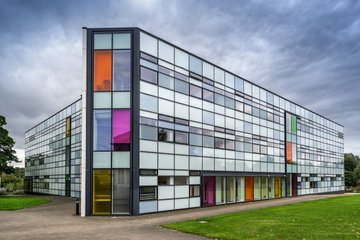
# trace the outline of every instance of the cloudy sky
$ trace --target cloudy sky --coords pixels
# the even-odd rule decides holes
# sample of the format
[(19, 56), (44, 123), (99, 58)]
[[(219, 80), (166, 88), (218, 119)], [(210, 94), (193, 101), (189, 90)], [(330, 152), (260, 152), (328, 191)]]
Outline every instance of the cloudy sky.
[(20, 158), (24, 158), (24, 132), (31, 127), (80, 97), (81, 91), (81, 49), (82, 27), (113, 27), (136, 26), (142, 28), (256, 83), (345, 126), (345, 152), (360, 153), (360, 1), (306, 1), (302, 0), (248, 1), (203, 1), (197, 0), (162, 1), (158, 0), (100, 1), (1, 0), (0, 17), (1, 32), (0, 39), (0, 114), (6, 116), (8, 123), (7, 127), (16, 142), (16, 149)]

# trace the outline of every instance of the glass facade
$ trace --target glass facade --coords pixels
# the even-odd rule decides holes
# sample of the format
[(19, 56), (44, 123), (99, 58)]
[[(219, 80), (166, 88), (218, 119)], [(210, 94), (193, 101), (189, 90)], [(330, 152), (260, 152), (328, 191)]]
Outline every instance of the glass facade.
[(80, 197), (80, 177), (81, 155), (81, 98), (70, 105), (26, 132), (25, 135), (25, 182), (24, 184), (26, 192), (40, 193), (74, 197)]
[[(315, 113), (167, 42), (136, 28), (123, 29), (87, 29), (89, 40), (86, 65), (87, 97), (87, 136), (87, 149), (91, 154), (85, 158), (90, 176), (86, 183), (90, 203), (86, 207), (89, 215), (136, 214), (242, 202), (344, 190), (343, 127)], [(61, 122), (65, 139), (71, 137), (71, 142), (61, 145), (64, 149), (63, 156), (53, 158), (60, 163), (49, 166), (49, 170), (78, 164), (78, 169), (71, 167), (68, 173), (61, 173), (65, 189), (51, 193), (62, 195), (70, 191), (71, 196), (78, 194), (74, 189), (79, 186), (74, 174), (79, 174), (80, 162), (79, 146), (72, 136), (81, 133), (76, 129), (78, 108), (74, 113), (62, 115), (56, 122)], [(27, 172), (28, 176), (42, 176), (33, 172), (41, 168), (31, 165), (43, 151), (43, 139), (36, 144), (32, 143), (34, 134), (42, 130), (37, 127), (26, 134), (28, 159)], [(56, 137), (56, 142), (63, 137)]]

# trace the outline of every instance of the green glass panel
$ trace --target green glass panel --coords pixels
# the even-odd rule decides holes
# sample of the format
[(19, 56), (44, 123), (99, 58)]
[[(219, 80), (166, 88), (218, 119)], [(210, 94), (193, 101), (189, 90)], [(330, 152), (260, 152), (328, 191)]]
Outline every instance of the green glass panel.
[(297, 127), (296, 120), (296, 116), (293, 116), (292, 114), (291, 119), (291, 133), (296, 135), (297, 133)]

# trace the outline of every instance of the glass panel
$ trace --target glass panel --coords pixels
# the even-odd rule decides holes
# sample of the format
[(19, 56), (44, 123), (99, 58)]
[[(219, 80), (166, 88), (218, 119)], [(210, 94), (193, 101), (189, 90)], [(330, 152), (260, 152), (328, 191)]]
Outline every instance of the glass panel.
[(112, 168), (130, 168), (130, 152), (112, 152)]
[(111, 108), (111, 92), (94, 92), (94, 108)]
[(216, 204), (221, 204), (225, 203), (226, 198), (226, 194), (225, 181), (226, 181), (225, 177), (216, 177)]
[(94, 150), (110, 150), (111, 148), (111, 114), (110, 110), (94, 110), (93, 141), (93, 146)]
[(215, 81), (220, 83), (223, 84), (225, 83), (225, 80), (224, 71), (218, 68), (215, 68)]
[(243, 177), (238, 177), (236, 178), (237, 182), (237, 202), (241, 202), (245, 201), (245, 178)]
[(208, 78), (213, 80), (214, 74), (214, 67), (212, 65), (205, 62), (203, 62), (203, 75)]
[(174, 89), (174, 78), (171, 77), (167, 75), (161, 74), (163, 73), (159, 73), (159, 77), (158, 82), (159, 80), (159, 86), (166, 87), (164, 88)]
[(113, 184), (113, 200), (112, 198), (113, 207), (112, 209), (113, 213), (129, 213), (129, 201), (130, 193), (129, 195), (130, 179), (130, 173), (129, 169), (115, 169), (117, 170), (113, 170), (112, 178)]
[(121, 90), (130, 90), (130, 78), (131, 59), (130, 50), (115, 50), (117, 51), (113, 51), (113, 78), (114, 76), (113, 83), (113, 89), (114, 91)]
[(151, 186), (147, 187), (140, 187), (140, 201), (149, 200), (156, 200), (157, 198), (157, 187)]
[(142, 139), (153, 140), (157, 140), (157, 129), (156, 127), (152, 127), (148, 126), (140, 125), (140, 138)]
[(159, 58), (160, 58), (167, 61), (171, 63), (174, 63), (174, 47), (171, 46), (161, 41), (159, 41)]
[(235, 79), (235, 89), (238, 91), (243, 92), (244, 90), (244, 81), (241, 79), (237, 77)]
[(185, 69), (189, 69), (189, 55), (186, 53), (178, 49), (175, 49), (175, 64), (178, 66), (185, 68)]
[(286, 142), (286, 159), (287, 163), (291, 164), (292, 162), (292, 146), (291, 142)]
[(268, 197), (268, 178), (266, 177), (261, 177), (261, 198), (263, 199), (267, 199)]
[(274, 177), (269, 177), (268, 180), (268, 192), (269, 192), (268, 194), (270, 199), (274, 198)]
[(105, 50), (101, 51), (94, 51), (94, 91), (111, 91), (111, 51), (109, 50)]
[(111, 170), (93, 170), (93, 214), (110, 214), (111, 204)]
[(174, 132), (173, 130), (165, 129), (160, 128), (158, 132), (158, 140), (160, 141), (164, 141), (173, 142), (174, 140)]
[(122, 109), (120, 110), (113, 110), (112, 132), (112, 137), (113, 151), (129, 151), (130, 149), (130, 110), (128, 109)]
[(227, 181), (226, 182), (227, 186), (226, 193), (226, 202), (229, 203), (235, 202), (236, 197), (235, 186), (235, 177), (227, 177)]
[(111, 49), (111, 34), (95, 34), (94, 37), (94, 49)]
[(113, 108), (130, 108), (130, 92), (113, 92)]
[(190, 56), (190, 71), (191, 71), (200, 75), (202, 75), (202, 61), (199, 59), (191, 55)]
[(180, 132), (176, 131), (175, 134), (175, 142), (179, 143), (188, 144), (188, 133), (184, 132)]
[(183, 81), (175, 79), (175, 91), (185, 94), (189, 94), (189, 84)]
[(260, 190), (261, 182), (261, 178), (259, 177), (254, 177), (254, 200), (260, 200), (261, 198), (261, 188)]
[(157, 72), (151, 70), (143, 67), (141, 67), (141, 79), (146, 81), (149, 82), (157, 84)]
[(253, 177), (249, 176), (247, 177), (245, 177), (245, 201), (252, 201), (254, 200), (253, 195)]
[(292, 195), (292, 174), (287, 174), (287, 197), (291, 197)]
[(130, 39), (130, 34), (113, 34), (113, 48), (116, 49), (127, 49), (131, 48)]
[(215, 177), (211, 176), (205, 176), (204, 178), (203, 191), (204, 193), (203, 198), (203, 202), (204, 206), (214, 206), (215, 204), (215, 198), (214, 200), (215, 194)]
[(158, 111), (158, 102), (156, 97), (148, 96), (150, 95), (140, 94), (140, 109), (149, 111), (156, 112)]
[(234, 88), (234, 82), (235, 78), (234, 75), (231, 74), (226, 72), (225, 75), (225, 80), (226, 86), (231, 87), (229, 88)]
[(275, 198), (280, 198), (282, 196), (281, 191), (282, 190), (281, 187), (281, 178), (279, 177), (275, 177)]
[(292, 115), (291, 118), (291, 133), (296, 135), (297, 133), (297, 128), (296, 124), (297, 126), (296, 121), (296, 116)]
[(152, 55), (156, 57), (158, 56), (158, 48), (157, 39), (154, 38), (142, 32), (140, 34), (140, 50), (144, 52)]
[(195, 97), (202, 98), (202, 91), (200, 90), (203, 90), (199, 87), (194, 85), (190, 85), (190, 95), (194, 96)]
[(111, 156), (110, 152), (94, 152), (93, 155), (93, 168), (111, 168)]

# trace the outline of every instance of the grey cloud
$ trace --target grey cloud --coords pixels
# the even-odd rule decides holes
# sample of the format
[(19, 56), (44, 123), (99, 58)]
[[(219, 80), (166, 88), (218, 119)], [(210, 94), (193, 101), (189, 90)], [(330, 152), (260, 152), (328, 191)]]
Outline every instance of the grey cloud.
[(356, 1), (333, 1), (327, 2), (287, 1), (187, 1), (135, 0), (130, 1), (81, 1), (5, 1), (0, 10), (0, 24), (3, 30), (0, 39), (0, 56), (4, 61), (0, 61), (0, 113), (6, 115), (9, 123), (8, 127), (15, 138), (19, 149), (24, 148), (24, 131), (79, 97), (81, 92), (81, 26), (97, 27), (138, 26), (256, 83), (329, 118), (345, 126), (345, 151), (359, 153), (359, 144), (360, 128), (357, 123), (360, 116), (359, 80), (360, 72), (360, 3)]

